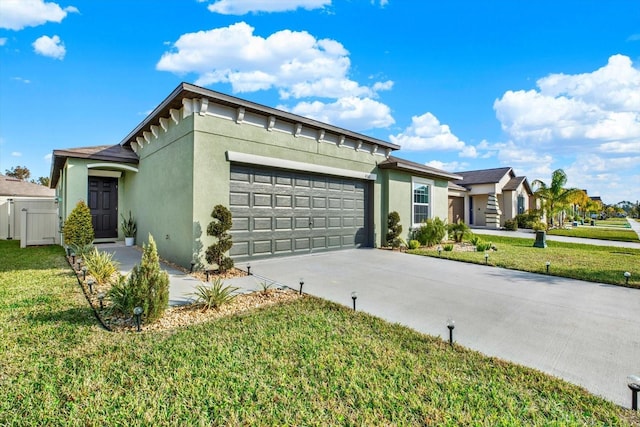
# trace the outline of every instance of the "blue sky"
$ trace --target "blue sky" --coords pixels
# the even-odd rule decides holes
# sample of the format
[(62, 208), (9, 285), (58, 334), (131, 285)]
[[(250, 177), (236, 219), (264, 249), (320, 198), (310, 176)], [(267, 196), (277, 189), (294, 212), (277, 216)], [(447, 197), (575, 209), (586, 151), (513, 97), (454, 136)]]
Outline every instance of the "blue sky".
[(52, 149), (118, 143), (183, 80), (192, 83), (327, 122), (401, 145), (400, 157), (452, 171), (512, 166), (518, 175), (549, 181), (552, 170), (564, 168), (571, 186), (587, 189), (590, 195), (600, 195), (606, 203), (640, 199), (640, 1), (542, 1), (276, 0), (1, 0), (0, 5), (0, 173), (16, 165), (28, 166), (34, 177), (48, 176)]

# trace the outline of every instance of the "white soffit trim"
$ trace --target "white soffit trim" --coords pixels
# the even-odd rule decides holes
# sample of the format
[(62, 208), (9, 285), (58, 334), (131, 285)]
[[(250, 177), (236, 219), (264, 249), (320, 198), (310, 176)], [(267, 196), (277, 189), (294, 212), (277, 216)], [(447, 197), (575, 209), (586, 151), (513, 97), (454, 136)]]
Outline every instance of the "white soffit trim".
[(350, 170), (302, 162), (242, 153), (230, 151), (226, 151), (228, 161), (256, 165), (308, 172), (351, 178), (376, 181), (376, 174), (369, 173)]
[[(103, 168), (124, 170), (138, 173), (138, 168), (131, 166), (123, 164), (107, 162), (102, 163), (97, 163), (87, 164), (87, 169), (96, 169)], [(91, 174), (97, 172), (97, 170), (90, 170), (88, 175), (97, 176), (107, 176), (105, 175), (93, 175)]]

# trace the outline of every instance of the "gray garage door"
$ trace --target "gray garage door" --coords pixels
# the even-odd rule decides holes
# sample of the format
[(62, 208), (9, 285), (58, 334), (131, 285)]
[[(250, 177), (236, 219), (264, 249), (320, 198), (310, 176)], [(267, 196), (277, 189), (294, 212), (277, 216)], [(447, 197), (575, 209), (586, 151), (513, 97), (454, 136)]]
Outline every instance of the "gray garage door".
[(318, 251), (368, 246), (370, 238), (367, 209), (369, 193), (369, 185), (366, 181), (272, 169), (232, 165), (230, 180), (230, 206), (233, 217), (233, 247), (230, 254), (236, 261), (250, 258), (292, 254), (300, 254)]

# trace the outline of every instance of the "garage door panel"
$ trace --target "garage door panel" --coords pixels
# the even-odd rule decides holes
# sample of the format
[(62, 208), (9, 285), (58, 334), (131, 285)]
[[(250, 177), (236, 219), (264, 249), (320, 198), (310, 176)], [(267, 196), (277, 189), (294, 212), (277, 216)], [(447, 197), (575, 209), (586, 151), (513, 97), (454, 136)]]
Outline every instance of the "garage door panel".
[(233, 219), (232, 234), (234, 245), (230, 253), (237, 261), (254, 257), (263, 257), (276, 254), (290, 254), (360, 246), (368, 243), (369, 235), (366, 231), (366, 214), (367, 184), (353, 179), (332, 177), (273, 169), (231, 165), (230, 202)]

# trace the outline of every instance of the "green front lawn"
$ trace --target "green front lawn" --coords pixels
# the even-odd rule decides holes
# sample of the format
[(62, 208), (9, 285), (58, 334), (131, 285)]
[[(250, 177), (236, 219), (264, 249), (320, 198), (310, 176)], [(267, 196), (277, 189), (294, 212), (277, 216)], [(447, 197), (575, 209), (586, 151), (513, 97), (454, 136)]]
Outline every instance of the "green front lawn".
[[(625, 281), (623, 273), (629, 271), (631, 275), (628, 286), (640, 289), (640, 249), (633, 249), (559, 242), (547, 240), (547, 248), (536, 248), (532, 246), (535, 239), (482, 235), (477, 233), (483, 240), (494, 243), (498, 250), (489, 252), (488, 265), (537, 273), (546, 273), (546, 262), (551, 261), (550, 274), (560, 276), (583, 280), (620, 285), (624, 285)], [(440, 257), (453, 260), (485, 264), (484, 252), (461, 252), (455, 251), (449, 252), (443, 251)], [(437, 249), (433, 247), (407, 251), (410, 253), (438, 257)]]
[(592, 395), (578, 387), (527, 368), (516, 366), (457, 346), (452, 349), (442, 340), (312, 297), (169, 332), (111, 333), (100, 329), (58, 247), (18, 249), (17, 242), (2, 241), (0, 251), (0, 426), (73, 425), (420, 425), (633, 425), (640, 422), (638, 415)]
[(617, 241), (640, 242), (637, 234), (632, 229), (618, 228), (600, 228), (600, 222), (595, 222), (599, 227), (594, 227), (587, 225), (575, 227), (571, 229), (553, 229), (546, 232), (550, 235), (554, 235), (575, 237), (596, 239)]

